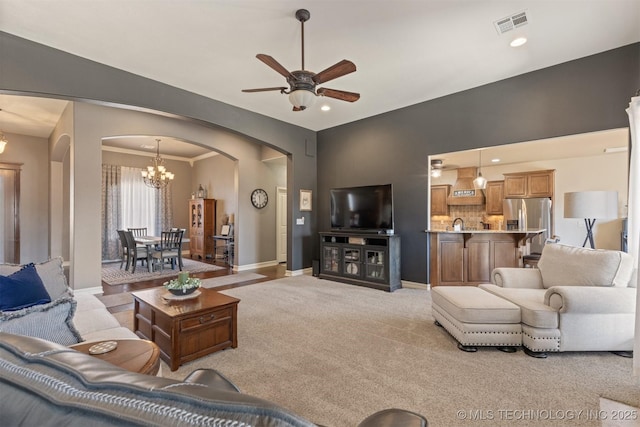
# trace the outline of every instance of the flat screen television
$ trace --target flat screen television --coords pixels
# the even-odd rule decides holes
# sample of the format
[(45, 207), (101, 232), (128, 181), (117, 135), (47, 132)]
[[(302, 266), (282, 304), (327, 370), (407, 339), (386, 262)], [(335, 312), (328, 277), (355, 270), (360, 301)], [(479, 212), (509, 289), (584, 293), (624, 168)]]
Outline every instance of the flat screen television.
[(393, 196), (391, 184), (366, 186), (342, 188), (335, 188), (330, 190), (331, 204), (331, 230), (336, 231), (374, 232), (392, 234), (394, 229), (393, 216)]

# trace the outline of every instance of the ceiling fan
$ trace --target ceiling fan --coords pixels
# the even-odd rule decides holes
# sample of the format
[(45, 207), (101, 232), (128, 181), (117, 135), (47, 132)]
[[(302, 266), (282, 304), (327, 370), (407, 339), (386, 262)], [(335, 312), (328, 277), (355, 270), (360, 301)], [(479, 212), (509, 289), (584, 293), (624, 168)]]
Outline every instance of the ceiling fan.
[(295, 16), (301, 22), (302, 32), (302, 69), (290, 72), (269, 55), (261, 54), (255, 55), (258, 59), (286, 78), (289, 87), (273, 87), (241, 90), (245, 92), (281, 91), (280, 93), (289, 95), (289, 99), (293, 106), (293, 111), (301, 111), (313, 104), (316, 96), (325, 96), (348, 102), (355, 102), (360, 98), (360, 94), (351, 92), (326, 88), (316, 88), (316, 86), (326, 82), (356, 71), (356, 66), (351, 61), (343, 60), (316, 74), (304, 69), (304, 23), (310, 19), (310, 12), (305, 9), (298, 9)]
[(443, 159), (431, 159), (430, 163), (431, 167), (430, 171), (431, 177), (436, 178), (441, 177), (442, 171), (460, 168), (456, 165), (450, 165), (452, 164), (445, 165)]

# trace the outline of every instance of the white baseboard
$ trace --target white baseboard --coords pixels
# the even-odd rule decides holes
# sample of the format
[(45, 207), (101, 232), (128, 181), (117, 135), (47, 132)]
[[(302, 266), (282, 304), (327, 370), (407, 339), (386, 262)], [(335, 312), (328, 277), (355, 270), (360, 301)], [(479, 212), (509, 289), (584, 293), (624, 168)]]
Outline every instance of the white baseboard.
[(423, 289), (429, 290), (431, 285), (427, 284), (421, 283), (403, 280), (401, 281), (403, 289), (404, 288)]
[(311, 275), (312, 273), (312, 267), (308, 267), (300, 270), (286, 270), (285, 272), (285, 276), (288, 277), (306, 275)]
[(85, 288), (75, 289), (73, 290), (74, 294), (102, 294), (103, 290), (101, 286), (97, 287)]
[(259, 263), (249, 264), (239, 266), (235, 266), (234, 265), (233, 270), (239, 272), (243, 271), (250, 270), (267, 267), (277, 266), (280, 263), (276, 260), (271, 260), (273, 261), (268, 261)]

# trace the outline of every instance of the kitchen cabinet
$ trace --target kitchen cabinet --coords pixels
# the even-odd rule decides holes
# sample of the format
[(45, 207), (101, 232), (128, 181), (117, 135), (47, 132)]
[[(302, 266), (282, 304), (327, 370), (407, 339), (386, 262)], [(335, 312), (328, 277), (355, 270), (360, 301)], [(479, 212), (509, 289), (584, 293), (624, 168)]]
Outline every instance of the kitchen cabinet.
[(449, 216), (449, 206), (447, 202), (447, 198), (449, 194), (451, 185), (435, 185), (431, 187), (431, 215), (440, 215)]
[(529, 198), (548, 197), (553, 198), (554, 188), (554, 176), (555, 170), (542, 170), (536, 171), (504, 174), (504, 198)]
[(491, 273), (495, 268), (504, 267), (519, 267), (519, 247), (525, 244), (526, 240), (536, 236), (541, 230), (521, 231), (510, 232), (506, 231), (430, 232), (429, 243), (429, 282), (431, 286), (450, 285), (460, 286), (465, 285), (476, 286), (482, 283), (491, 283)]
[(488, 181), (485, 191), (486, 205), (486, 215), (503, 215), (504, 186), (504, 181)]

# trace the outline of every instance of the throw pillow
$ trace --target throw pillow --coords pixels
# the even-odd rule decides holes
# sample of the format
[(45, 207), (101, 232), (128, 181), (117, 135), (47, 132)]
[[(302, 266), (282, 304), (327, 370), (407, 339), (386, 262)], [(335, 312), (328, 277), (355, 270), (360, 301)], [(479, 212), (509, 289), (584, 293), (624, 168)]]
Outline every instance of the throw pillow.
[(68, 346), (84, 341), (73, 324), (73, 316), (75, 312), (77, 304), (75, 300), (71, 297), (63, 297), (49, 303), (38, 305), (15, 311), (10, 311), (0, 312), (0, 332), (4, 332), (17, 335), (36, 337)]
[(36, 271), (34, 264), (28, 264), (18, 271), (8, 276), (0, 276), (0, 311), (18, 310), (40, 304), (49, 303), (51, 299)]
[[(36, 270), (52, 300), (55, 300), (63, 296), (73, 296), (73, 292), (68, 286), (63, 267), (63, 261), (61, 257), (56, 257), (44, 262), (35, 264)], [(20, 270), (23, 265), (11, 264), (0, 264), (0, 275), (9, 275)]]
[(538, 266), (543, 282), (543, 286), (547, 289), (554, 286), (614, 286), (625, 287), (629, 285), (633, 271), (633, 257), (624, 252), (613, 250), (594, 249), (570, 246), (556, 243), (544, 246)]

